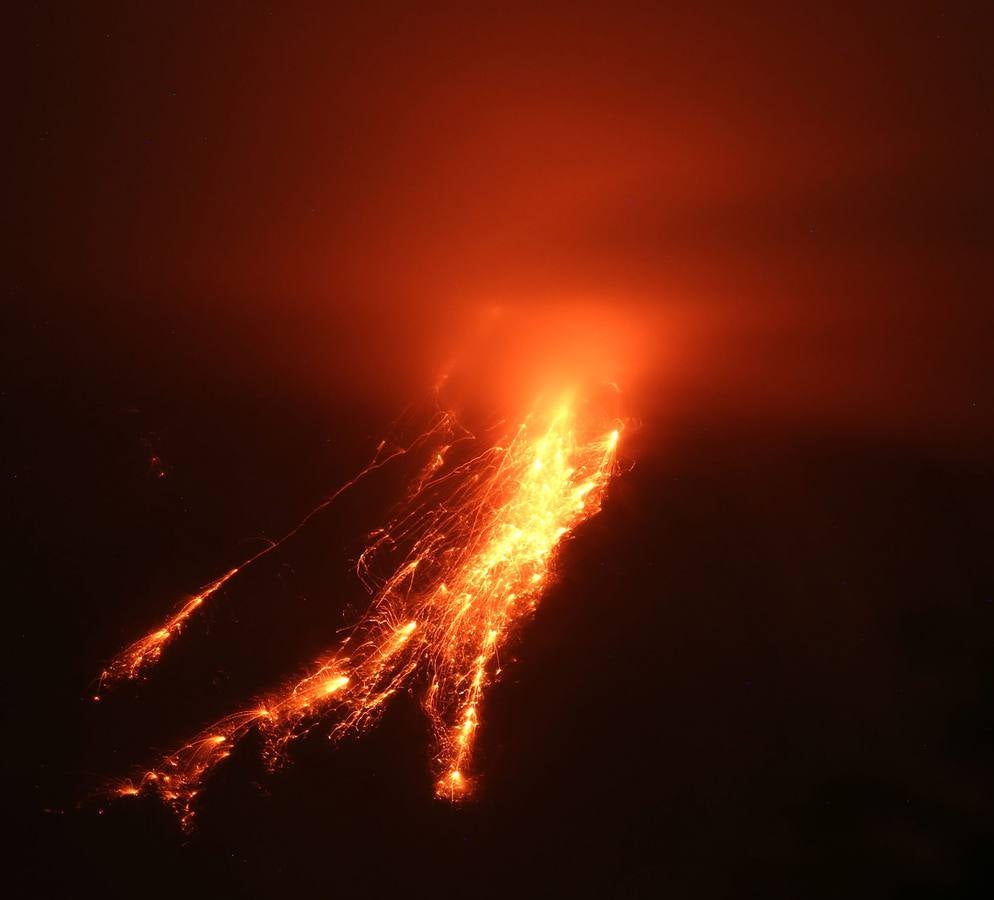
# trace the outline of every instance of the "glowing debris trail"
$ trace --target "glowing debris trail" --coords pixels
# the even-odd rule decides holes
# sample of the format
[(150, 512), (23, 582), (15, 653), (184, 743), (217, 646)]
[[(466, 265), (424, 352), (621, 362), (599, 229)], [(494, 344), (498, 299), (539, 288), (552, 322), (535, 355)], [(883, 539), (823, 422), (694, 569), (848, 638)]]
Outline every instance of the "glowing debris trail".
[[(304, 678), (209, 727), (143, 775), (115, 788), (123, 796), (154, 788), (188, 824), (199, 785), (210, 769), (230, 754), (232, 746), (253, 727), (263, 731), (270, 763), (278, 761), (286, 744), (325, 717), (332, 721), (332, 739), (360, 731), (374, 721), (391, 695), (403, 688), (416, 688), (433, 727), (436, 794), (455, 801), (466, 795), (471, 786), (470, 769), (484, 691), (500, 672), (498, 656), (519, 622), (533, 610), (549, 580), (554, 553), (564, 538), (599, 509), (614, 470), (618, 429), (585, 442), (578, 439), (575, 408), (567, 401), (540, 422), (533, 414), (505, 442), (445, 471), (447, 445), (437, 451), (393, 521), (379, 531), (359, 562), (359, 573), (375, 590), (369, 609), (335, 651), (317, 662)], [(372, 580), (371, 561), (378, 555), (394, 559), (393, 574), (380, 584)]]
[(336, 490), (300, 520), (293, 528), (277, 540), (268, 542), (264, 548), (247, 558), (214, 581), (202, 588), (197, 594), (186, 601), (164, 622), (126, 647), (116, 655), (100, 674), (97, 691), (92, 700), (99, 701), (103, 690), (119, 681), (136, 679), (158, 661), (166, 644), (178, 635), (191, 615), (235, 576), (280, 547), (297, 534), (318, 514), (365, 477), (396, 458), (409, 452), (430, 438), (442, 434), (450, 434), (455, 423), (448, 414), (441, 414), (429, 430), (406, 448), (394, 447), (388, 449), (386, 442), (381, 441), (371, 461), (352, 478)]

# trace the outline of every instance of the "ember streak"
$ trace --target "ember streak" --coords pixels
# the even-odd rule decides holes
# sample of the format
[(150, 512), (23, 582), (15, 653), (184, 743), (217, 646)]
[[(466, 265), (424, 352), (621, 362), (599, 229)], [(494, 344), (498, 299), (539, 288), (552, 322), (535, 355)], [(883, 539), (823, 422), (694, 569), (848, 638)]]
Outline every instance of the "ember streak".
[(279, 548), (301, 531), (314, 517), (369, 474), (385, 465), (397, 456), (401, 456), (435, 437), (438, 430), (449, 427), (448, 418), (442, 415), (433, 426), (406, 448), (391, 447), (384, 441), (380, 442), (371, 461), (352, 478), (337, 489), (299, 521), (290, 531), (277, 540), (271, 541), (264, 547), (203, 588), (196, 594), (181, 604), (167, 620), (120, 651), (101, 672), (97, 692), (92, 699), (99, 702), (102, 691), (120, 681), (137, 679), (159, 660), (165, 645), (178, 635), (189, 618), (209, 599), (236, 575)]
[[(403, 689), (416, 690), (432, 726), (435, 793), (454, 802), (466, 797), (473, 787), (470, 773), (484, 692), (501, 672), (500, 654), (522, 620), (534, 610), (550, 579), (556, 550), (576, 527), (598, 512), (615, 469), (620, 426), (588, 436), (574, 399), (568, 398), (551, 407), (537, 408), (498, 442), (467, 459), (448, 460), (455, 446), (471, 439), (450, 414), (443, 414), (417, 442), (429, 445), (429, 461), (412, 481), (407, 496), (388, 524), (371, 535), (371, 543), (359, 558), (357, 572), (373, 594), (370, 606), (339, 646), (313, 664), (306, 676), (216, 722), (142, 774), (114, 788), (122, 797), (153, 789), (189, 824), (193, 815), (193, 803), (203, 779), (251, 729), (263, 732), (268, 762), (277, 764), (288, 742), (322, 721), (330, 722), (332, 740), (360, 732), (374, 722), (391, 696)], [(234, 569), (185, 605), (170, 622), (178, 622), (238, 571)], [(373, 574), (384, 558), (392, 575), (380, 580)], [(142, 662), (123, 669), (132, 678)], [(158, 645), (145, 654), (158, 655)]]

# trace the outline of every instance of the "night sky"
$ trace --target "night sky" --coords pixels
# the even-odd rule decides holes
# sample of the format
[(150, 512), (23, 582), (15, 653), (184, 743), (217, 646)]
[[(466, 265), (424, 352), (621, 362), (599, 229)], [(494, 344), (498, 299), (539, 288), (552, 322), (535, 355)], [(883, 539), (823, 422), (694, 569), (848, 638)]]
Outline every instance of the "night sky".
[[(823, 4), (224, 4), (24, 4), (8, 17), (8, 200), (0, 467), (5, 489), (7, 809), (16, 835), (4, 880), (26, 896), (403, 896), (988, 897), (994, 884), (994, 568), (991, 563), (994, 142), (992, 16), (985, 4), (879, 4), (860, 12)], [(551, 587), (485, 702), (475, 800), (457, 808), (433, 799), (426, 724), (414, 696), (398, 696), (373, 731), (333, 747), (319, 728), (290, 748), (288, 765), (270, 774), (250, 737), (206, 784), (191, 834), (153, 796), (109, 801), (100, 791), (324, 651), (366, 604), (351, 564), (395, 498), (404, 472), (379, 472), (195, 617), (149, 677), (93, 702), (94, 679), (111, 656), (191, 593), (291, 526), (367, 461), (404, 412), (425, 403), (442, 373), (451, 374), (451, 402), (467, 417), (510, 415), (549, 376), (619, 384), (626, 461), (602, 511), (566, 543)]]

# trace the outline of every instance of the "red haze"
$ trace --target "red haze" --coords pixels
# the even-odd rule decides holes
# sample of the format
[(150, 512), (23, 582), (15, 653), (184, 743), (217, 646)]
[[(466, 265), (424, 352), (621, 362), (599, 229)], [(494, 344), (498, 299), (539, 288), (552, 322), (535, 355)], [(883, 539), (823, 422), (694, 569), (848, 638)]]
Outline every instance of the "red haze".
[[(492, 359), (491, 382), (513, 393), (535, 376), (610, 378), (639, 393), (645, 415), (723, 415), (784, 420), (967, 445), (981, 436), (989, 404), (981, 339), (991, 288), (983, 179), (990, 162), (991, 118), (977, 113), (991, 80), (982, 28), (968, 14), (909, 12), (897, 23), (884, 14), (837, 10), (731, 10), (722, 15), (643, 4), (594, 10), (568, 3), (484, 11), (472, 6), (397, 9), (375, 4), (362, 10), (186, 10), (131, 7), (94, 13), (87, 28), (39, 13), (23, 66), (48, 101), (18, 114), (32, 157), (22, 160), (20, 262), (25, 278), (43, 281), (67, 319), (103, 335), (143, 335), (149, 363), (222, 372), (239, 381), (325, 397), (344, 390), (400, 403), (459, 359)], [(54, 58), (76, 60), (78, 79), (49, 64)]]

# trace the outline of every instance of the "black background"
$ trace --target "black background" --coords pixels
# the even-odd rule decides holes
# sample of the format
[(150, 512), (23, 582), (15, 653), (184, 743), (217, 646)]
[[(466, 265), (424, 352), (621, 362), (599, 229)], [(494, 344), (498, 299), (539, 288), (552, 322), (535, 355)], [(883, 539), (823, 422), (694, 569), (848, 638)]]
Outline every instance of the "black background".
[[(17, 24), (13, 240), (4, 346), (7, 698), (13, 877), (31, 895), (246, 895), (309, 892), (716, 897), (986, 897), (992, 885), (994, 642), (990, 555), (989, 304), (990, 23), (980, 9), (902, 6), (857, 16), (823, 9), (574, 11), (333, 11), (308, 6), (163, 9), (25, 7)], [(146, 682), (88, 701), (102, 663), (177, 601), (289, 526), (365, 461), (402, 406), (427, 391), (441, 354), (460, 337), (463, 291), (502, 272), (508, 284), (640, 286), (642, 299), (614, 304), (644, 333), (639, 367), (624, 398), (634, 418), (624, 448), (634, 467), (616, 481), (604, 510), (563, 551), (559, 574), (486, 706), (476, 801), (458, 809), (432, 799), (426, 727), (414, 698), (400, 697), (372, 732), (333, 749), (317, 730), (291, 750), (291, 766), (267, 774), (250, 738), (209, 782), (189, 836), (153, 798), (106, 802), (99, 788), (323, 651), (364, 600), (348, 564), (394, 494), (400, 472), (385, 471), (325, 512), (304, 535), (218, 596)], [(609, 184), (586, 221), (567, 231), (526, 210), (570, 219), (569, 189), (623, 163), (642, 133), (608, 115), (622, 99), (650, 131), (677, 135), (638, 202)], [(582, 119), (549, 126), (526, 116), (507, 145), (446, 149), (492, 109), (524, 108), (543, 87)], [(654, 348), (667, 323), (704, 320), (732, 342), (689, 340), (674, 361)], [(505, 260), (518, 232), (529, 235), (518, 272)], [(456, 70), (459, 102), (431, 101)]]

